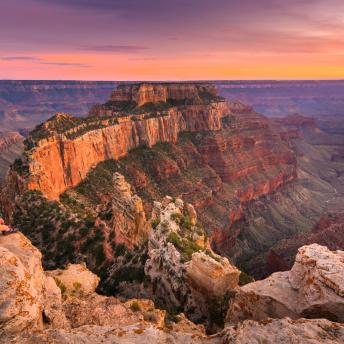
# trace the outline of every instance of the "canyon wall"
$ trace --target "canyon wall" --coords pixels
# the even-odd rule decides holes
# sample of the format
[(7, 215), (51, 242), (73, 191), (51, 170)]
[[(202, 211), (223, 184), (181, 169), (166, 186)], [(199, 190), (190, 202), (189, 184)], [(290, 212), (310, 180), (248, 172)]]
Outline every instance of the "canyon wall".
[[(99, 210), (113, 198), (115, 191), (112, 186), (114, 173), (120, 172), (133, 187), (133, 191), (142, 198), (146, 215), (151, 213), (153, 199), (160, 200), (166, 195), (184, 199), (194, 205), (199, 215), (200, 224), (206, 228), (213, 248), (236, 261), (247, 260), (268, 249), (279, 239), (290, 233), (279, 224), (274, 229), (270, 214), (264, 215), (267, 226), (262, 229), (250, 213), (254, 208), (253, 203), (262, 202), (264, 210), (270, 204), (267, 199), (297, 179), (297, 170), (295, 154), (272, 127), (267, 119), (245, 104), (225, 102), (204, 85), (193, 87), (176, 83), (181, 89), (177, 92), (173, 83), (168, 97), (179, 99), (177, 105), (164, 104), (164, 111), (145, 112), (139, 107), (136, 113), (118, 113), (109, 106), (107, 116), (93, 116), (83, 119), (64, 114), (58, 114), (34, 130), (27, 139), (27, 149), (22, 158), (22, 166), (13, 168), (8, 178), (6, 189), (2, 193), (2, 205), (8, 220), (13, 220), (18, 227), (26, 227), (25, 222), (35, 220), (30, 217), (32, 199), (40, 198), (36, 193), (26, 194), (22, 201), (16, 196), (25, 194), (25, 190), (40, 191), (50, 200), (59, 200), (69, 212), (65, 217), (69, 219), (71, 214), (81, 213), (78, 227), (89, 226), (85, 218), (91, 215), (95, 230), (106, 234), (98, 225), (102, 223), (104, 217), (116, 214), (116, 208), (109, 214), (99, 214)], [(130, 100), (133, 95), (138, 100), (140, 89), (136, 85), (119, 88), (117, 102)], [(143, 90), (143, 101), (154, 100), (157, 85), (153, 83), (153, 93)], [(255, 225), (253, 231), (246, 234), (247, 223)], [(44, 228), (50, 228), (53, 224), (42, 218)], [(43, 239), (36, 243), (43, 249), (47, 247)], [(17, 203), (17, 213), (15, 217), (11, 217)], [(57, 235), (56, 231), (50, 231), (48, 237)], [(75, 236), (75, 228), (66, 231)], [(195, 98), (188, 98), (197, 91)], [(64, 254), (60, 261), (67, 259)], [(57, 237), (57, 244), (62, 241)], [(64, 226), (70, 226), (68, 222)]]
[(147, 103), (167, 102), (169, 100), (190, 100), (193, 102), (201, 101), (199, 94), (200, 92), (207, 93), (212, 96), (216, 96), (217, 94), (216, 86), (211, 84), (178, 83), (154, 84), (156, 83), (140, 83), (142, 84), (130, 85), (120, 85), (116, 90), (112, 92), (110, 99), (112, 101), (134, 101), (139, 107)]
[[(221, 130), (221, 119), (230, 112), (226, 102), (219, 102), (204, 106), (188, 106), (186, 110), (182, 109), (171, 108), (166, 115), (146, 119), (142, 116), (127, 116), (119, 118), (118, 123), (87, 131), (86, 125), (86, 132), (70, 140), (67, 135), (79, 130), (74, 128), (60, 135), (53, 135), (41, 140), (37, 144), (29, 153), (29, 175), (27, 181), (27, 186), (29, 190), (38, 189), (49, 199), (57, 199), (67, 188), (74, 187), (84, 179), (90, 169), (102, 161), (110, 159), (118, 159), (124, 156), (131, 150), (137, 147), (144, 146), (151, 147), (158, 142), (177, 143), (178, 134), (184, 131), (215, 130)], [(70, 119), (70, 116), (59, 114), (54, 120)]]
[(14, 161), (18, 157), (21, 155), (23, 148), (23, 142), (24, 138), (17, 132), (0, 132), (0, 181), (5, 177), (8, 170), (10, 166)]

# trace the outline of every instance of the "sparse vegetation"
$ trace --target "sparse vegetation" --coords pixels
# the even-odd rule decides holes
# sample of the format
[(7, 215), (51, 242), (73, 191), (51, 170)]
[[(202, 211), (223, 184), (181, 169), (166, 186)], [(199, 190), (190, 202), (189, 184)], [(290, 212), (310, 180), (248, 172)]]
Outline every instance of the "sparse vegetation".
[(19, 175), (23, 176), (27, 176), (29, 173), (29, 169), (28, 165), (24, 164), (21, 158), (17, 158), (13, 163), (11, 166), (12, 170), (13, 170), (19, 174)]
[(254, 282), (254, 278), (249, 275), (246, 273), (242, 271), (241, 272), (239, 276), (239, 285), (242, 286), (249, 283)]
[(151, 224), (153, 229), (157, 229), (155, 228), (159, 225), (160, 221), (159, 219), (154, 219), (156, 220), (152, 220)]
[(181, 238), (177, 233), (173, 232), (172, 231), (169, 235), (168, 240), (170, 242), (175, 246), (180, 253), (182, 257), (183, 260), (188, 261), (191, 259), (193, 253), (201, 251), (202, 249), (197, 243), (192, 240), (184, 238)]
[(54, 279), (56, 283), (56, 284), (59, 288), (61, 290), (61, 294), (64, 295), (67, 289), (66, 287), (59, 278), (55, 277), (54, 278)]
[(141, 308), (138, 302), (136, 301), (135, 301), (131, 303), (130, 308), (133, 312), (138, 312), (142, 309)]

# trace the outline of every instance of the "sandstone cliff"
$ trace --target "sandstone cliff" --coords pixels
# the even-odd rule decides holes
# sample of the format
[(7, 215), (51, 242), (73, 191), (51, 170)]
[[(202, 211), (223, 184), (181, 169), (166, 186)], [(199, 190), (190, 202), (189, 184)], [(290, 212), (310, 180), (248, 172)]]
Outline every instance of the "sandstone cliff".
[(188, 101), (194, 104), (197, 103), (201, 103), (212, 97), (217, 97), (217, 90), (215, 85), (211, 84), (178, 83), (140, 83), (142, 84), (121, 85), (113, 92), (110, 98), (110, 101), (117, 102), (134, 102), (136, 106), (140, 107), (147, 103), (156, 103), (161, 102), (165, 103), (168, 101)]
[(83, 121), (64, 114), (59, 114), (32, 133), (28, 140), (34, 147), (27, 151), (26, 164), (29, 171), (27, 182), (27, 188), (41, 190), (48, 199), (56, 199), (67, 189), (75, 186), (85, 178), (90, 169), (105, 160), (112, 159), (116, 160), (128, 154), (130, 150), (140, 146), (152, 147), (158, 142), (164, 142), (177, 143), (178, 134), (184, 131), (192, 132), (206, 130), (220, 130), (222, 126), (221, 119), (230, 113), (226, 102), (215, 102), (207, 105), (191, 105), (181, 109), (173, 107), (168, 109), (166, 113), (149, 118), (144, 115), (125, 116), (118, 118), (111, 117), (103, 120), (96, 118)]

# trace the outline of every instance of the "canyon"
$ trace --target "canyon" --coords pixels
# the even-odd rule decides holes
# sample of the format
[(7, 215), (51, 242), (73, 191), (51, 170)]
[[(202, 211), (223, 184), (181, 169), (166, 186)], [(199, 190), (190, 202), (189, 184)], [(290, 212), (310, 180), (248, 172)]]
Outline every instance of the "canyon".
[[(4, 289), (5, 299), (15, 298), (5, 314), (26, 314), (12, 322), (11, 317), (0, 318), (0, 330), (5, 332), (7, 341), (44, 342), (48, 336), (61, 343), (75, 340), (104, 341), (104, 331), (109, 331), (106, 340), (130, 343), (144, 339), (160, 342), (189, 342), (240, 343), (242, 336), (251, 336), (253, 342), (265, 339), (272, 330), (285, 326), (276, 342), (283, 341), (284, 336), (299, 336), (307, 325), (315, 342), (325, 339), (340, 342), (343, 307), (342, 283), (343, 217), (344, 186), (343, 131), (335, 124), (341, 117), (328, 118), (320, 124), (317, 119), (293, 113), (285, 117), (267, 118), (249, 105), (221, 97), (213, 83), (145, 83), (122, 84), (110, 93), (107, 101), (92, 107), (87, 116), (81, 117), (59, 112), (25, 135), (2, 133), (1, 156), (9, 157), (4, 164), (4, 178), (0, 194), (0, 207), (5, 221), (22, 232), (0, 237), (4, 266), (3, 271), (9, 281), (15, 273), (20, 283), (12, 290)], [(16, 308), (22, 288), (31, 296)], [(94, 307), (97, 311), (93, 317), (87, 315)], [(14, 269), (10, 263), (21, 260)], [(321, 291), (311, 297), (312, 289)]]
[[(99, 222), (100, 211), (115, 214), (119, 203), (114, 199), (113, 174), (120, 173), (129, 182), (134, 192), (141, 198), (144, 212), (150, 214), (154, 200), (161, 200), (166, 195), (181, 198), (194, 205), (199, 215), (199, 221), (206, 229), (213, 249), (230, 259), (258, 279), (280, 269), (287, 269), (294, 258), (298, 247), (297, 240), (311, 232), (321, 217), (328, 213), (340, 211), (343, 190), (338, 176), (343, 170), (343, 163), (340, 159), (340, 140), (336, 139), (336, 146), (330, 142), (333, 135), (318, 128), (314, 119), (298, 115), (289, 116), (284, 119), (268, 119), (249, 106), (239, 102), (227, 102), (216, 93), (216, 88), (211, 84), (155, 84), (143, 83), (120, 86), (111, 93), (109, 101), (93, 108), (89, 117), (81, 118), (59, 113), (32, 131), (25, 141), (26, 149), (21, 161), (12, 168), (1, 196), (3, 210), (8, 219), (20, 228), (24, 225), (22, 215), (27, 212), (27, 204), (21, 203), (19, 195), (25, 194), (25, 199), (40, 198), (34, 193), (29, 196), (28, 192), (38, 190), (49, 201), (57, 202), (63, 213), (71, 212), (82, 225)], [(298, 238), (292, 249), (282, 249), (286, 239), (292, 243), (294, 237)], [(33, 241), (45, 252), (45, 248), (38, 232)], [(130, 248), (131, 240), (122, 235), (122, 242)], [(50, 227), (52, 223), (43, 219), (39, 226)], [(342, 249), (340, 239), (332, 249)], [(326, 244), (319, 239), (324, 235), (318, 235), (315, 242)], [(289, 252), (284, 261), (282, 252)], [(19, 212), (14, 215), (15, 203)], [(116, 231), (119, 237), (121, 223)], [(121, 206), (127, 206), (124, 200)]]
[[(85, 116), (93, 105), (104, 103), (109, 98), (111, 93), (120, 83), (116, 81), (108, 82), (78, 81), (0, 80), (0, 127), (2, 131), (18, 131), (26, 133), (40, 123), (46, 120), (55, 112), (71, 113), (77, 116)], [(231, 102), (238, 101), (251, 105), (258, 111), (269, 117), (283, 117), (289, 114), (299, 113), (308, 116), (316, 117), (320, 123), (326, 118), (343, 115), (343, 107), (344, 81), (337, 80), (312, 81), (308, 80), (292, 81), (248, 81), (213, 81), (210, 82), (218, 88), (219, 94)]]

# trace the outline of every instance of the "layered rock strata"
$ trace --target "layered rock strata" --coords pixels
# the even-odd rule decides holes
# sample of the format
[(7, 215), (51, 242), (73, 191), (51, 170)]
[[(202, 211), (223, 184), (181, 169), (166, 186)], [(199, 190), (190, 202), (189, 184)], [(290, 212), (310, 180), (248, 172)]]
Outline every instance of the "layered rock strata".
[[(152, 147), (158, 142), (177, 143), (178, 134), (184, 131), (220, 130), (222, 126), (221, 119), (229, 113), (228, 104), (224, 102), (214, 102), (207, 105), (191, 105), (183, 109), (173, 107), (168, 109), (166, 113), (145, 119), (145, 115), (125, 116), (115, 119), (106, 120), (97, 119), (90, 123), (80, 123), (71, 116), (64, 114), (57, 115), (41, 129), (48, 133), (46, 137), (34, 141), (35, 146), (27, 152), (26, 162), (28, 166), (27, 188), (41, 190), (48, 199), (55, 199), (68, 188), (75, 186), (85, 178), (90, 169), (105, 160), (112, 159), (116, 160), (128, 154), (130, 150), (140, 146)], [(72, 128), (60, 133), (50, 127), (63, 126), (64, 123), (73, 124)]]
[(134, 102), (139, 107), (147, 103), (156, 103), (161, 102), (165, 103), (170, 100), (175, 101), (183, 101), (188, 100), (194, 103), (198, 102), (202, 102), (203, 95), (206, 94), (211, 97), (217, 97), (217, 90), (215, 85), (211, 84), (174, 83), (153, 84), (151, 83), (140, 83), (142, 84), (121, 85), (111, 94), (110, 101), (119, 102)]

